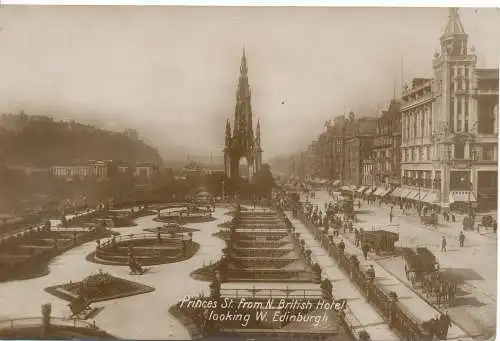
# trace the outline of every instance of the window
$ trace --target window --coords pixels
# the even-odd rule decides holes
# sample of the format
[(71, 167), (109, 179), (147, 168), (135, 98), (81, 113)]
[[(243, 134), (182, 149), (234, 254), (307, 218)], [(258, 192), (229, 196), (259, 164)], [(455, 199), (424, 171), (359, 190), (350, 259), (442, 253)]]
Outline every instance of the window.
[(464, 109), (464, 131), (467, 132), (469, 131), (469, 100), (468, 96), (465, 96)]
[(457, 90), (462, 90), (462, 81), (463, 79), (461, 71), (463, 70), (459, 69), (461, 68), (457, 69), (457, 78), (456, 76), (457, 82)]
[(420, 147), (419, 150), (420, 154), (419, 158), (420, 160), (424, 160), (425, 159), (424, 154), (424, 147)]
[(482, 149), (483, 153), (482, 158), (483, 160), (492, 161), (495, 159), (494, 156), (494, 145), (492, 144), (485, 144)]
[(470, 173), (467, 171), (451, 171), (450, 174), (450, 190), (468, 190), (470, 187)]
[(425, 116), (424, 112), (421, 112), (421, 115), (419, 115), (420, 121), (420, 137), (426, 136), (425, 135)]
[(454, 98), (452, 97), (451, 96), (450, 100), (449, 121), (450, 119), (449, 126), (449, 132), (452, 133), (454, 132)]
[(462, 127), (461, 123), (462, 121), (462, 98), (457, 98), (457, 113), (456, 111), (457, 119), (457, 132), (460, 132)]
[(465, 155), (465, 141), (461, 140), (457, 140), (455, 143), (455, 151), (454, 155), (455, 159), (464, 159)]

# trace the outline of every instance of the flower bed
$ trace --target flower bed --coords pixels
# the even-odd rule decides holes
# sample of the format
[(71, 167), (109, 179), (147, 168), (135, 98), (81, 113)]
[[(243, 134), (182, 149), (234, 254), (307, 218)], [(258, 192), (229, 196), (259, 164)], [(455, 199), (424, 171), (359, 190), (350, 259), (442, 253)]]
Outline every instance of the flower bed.
[(91, 275), (79, 282), (63, 284), (46, 288), (45, 291), (55, 296), (68, 301), (72, 301), (79, 295), (83, 293), (87, 298), (89, 302), (96, 302), (103, 301), (136, 295), (151, 292), (155, 290), (154, 288), (138, 283), (112, 276), (107, 273), (99, 272), (99, 273)]

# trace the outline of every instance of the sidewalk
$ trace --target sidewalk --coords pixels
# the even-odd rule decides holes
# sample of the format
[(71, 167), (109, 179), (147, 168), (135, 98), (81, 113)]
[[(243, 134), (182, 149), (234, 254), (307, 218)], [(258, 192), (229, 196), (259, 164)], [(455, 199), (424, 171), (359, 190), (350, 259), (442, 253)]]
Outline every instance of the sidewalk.
[(342, 272), (332, 258), (328, 255), (326, 251), (299, 220), (295, 219), (291, 216), (290, 212), (286, 212), (287, 217), (289, 218), (295, 228), (296, 232), (300, 233), (300, 238), (304, 240), (307, 246), (311, 251), (313, 261), (318, 263), (321, 267), (323, 271), (323, 276), (331, 280), (333, 285), (333, 297), (347, 299), (348, 308), (346, 314), (346, 321), (353, 329), (354, 335), (363, 330), (367, 331), (373, 341), (388, 341), (399, 340), (399, 337), (392, 331), (384, 320), (378, 313), (366, 300), (364, 296), (350, 281), (346, 274)]

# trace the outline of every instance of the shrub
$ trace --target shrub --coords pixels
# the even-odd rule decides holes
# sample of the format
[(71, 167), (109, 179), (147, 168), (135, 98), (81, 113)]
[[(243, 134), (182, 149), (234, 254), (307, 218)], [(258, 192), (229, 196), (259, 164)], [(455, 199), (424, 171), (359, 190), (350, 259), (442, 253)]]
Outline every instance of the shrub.
[(363, 341), (368, 341), (370, 340), (370, 336), (368, 332), (364, 330), (360, 331), (358, 335), (360, 340)]

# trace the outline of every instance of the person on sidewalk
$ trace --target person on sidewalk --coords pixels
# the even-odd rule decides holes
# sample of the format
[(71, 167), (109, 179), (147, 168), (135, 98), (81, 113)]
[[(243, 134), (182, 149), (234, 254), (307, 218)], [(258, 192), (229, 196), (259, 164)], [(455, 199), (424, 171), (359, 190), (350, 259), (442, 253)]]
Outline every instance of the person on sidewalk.
[(370, 265), (370, 266), (366, 272), (367, 276), (368, 279), (370, 284), (373, 284), (375, 277), (375, 271), (373, 265)]
[(459, 243), (460, 247), (464, 247), (465, 236), (462, 230), (459, 235)]
[(430, 332), (432, 340), (434, 340), (434, 336), (437, 340), (441, 339), (439, 321), (439, 316), (436, 315), (435, 317), (430, 320)]
[(441, 246), (441, 250), (442, 252), (446, 252), (446, 248), (447, 242), (445, 237), (443, 234), (442, 239)]
[(440, 336), (445, 340), (447, 339), (448, 331), (452, 324), (451, 323), (451, 319), (449, 316), (447, 310), (443, 315), (442, 313), (439, 320), (440, 330)]
[(389, 214), (389, 219), (390, 223), (392, 223), (393, 217), (392, 207), (391, 206), (391, 210)]
[(366, 261), (367, 259), (367, 257), (370, 247), (367, 243), (364, 243), (362, 247), (362, 252), (365, 259)]
[(346, 246), (342, 239), (341, 238), (340, 244), (339, 242), (338, 248), (343, 251), (344, 251)]

